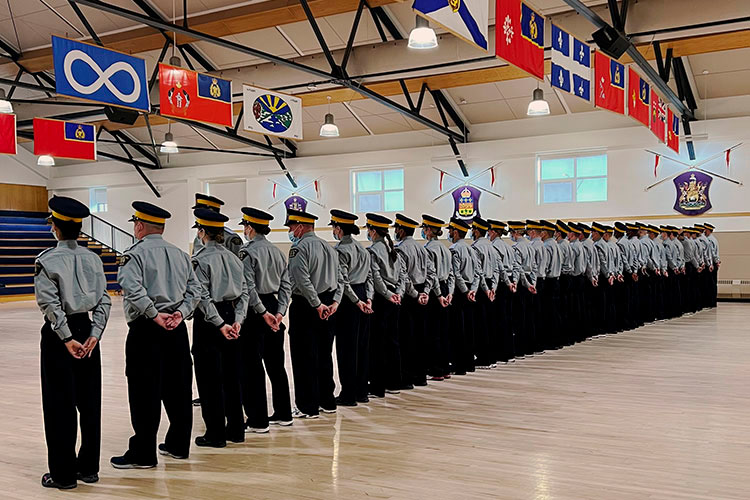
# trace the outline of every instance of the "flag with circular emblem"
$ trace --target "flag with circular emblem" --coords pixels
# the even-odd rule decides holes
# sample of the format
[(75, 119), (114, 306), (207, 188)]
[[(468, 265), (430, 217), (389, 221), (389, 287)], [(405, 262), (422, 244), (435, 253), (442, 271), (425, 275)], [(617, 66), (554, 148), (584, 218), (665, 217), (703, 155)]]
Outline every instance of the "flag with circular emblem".
[(496, 9), (496, 55), (511, 64), (529, 73), (540, 80), (544, 78), (544, 32), (545, 18), (524, 2), (517, 0), (497, 0)]
[(33, 118), (34, 142), (34, 155), (48, 155), (57, 158), (88, 160), (96, 160), (96, 130), (94, 125), (90, 124), (40, 118)]
[(160, 94), (160, 112), (162, 116), (178, 118), (230, 127), (233, 125), (233, 118), (231, 82), (214, 76), (160, 63), (159, 68)]
[(244, 130), (256, 133), (298, 140), (303, 139), (302, 100), (298, 97), (248, 85), (243, 85)]

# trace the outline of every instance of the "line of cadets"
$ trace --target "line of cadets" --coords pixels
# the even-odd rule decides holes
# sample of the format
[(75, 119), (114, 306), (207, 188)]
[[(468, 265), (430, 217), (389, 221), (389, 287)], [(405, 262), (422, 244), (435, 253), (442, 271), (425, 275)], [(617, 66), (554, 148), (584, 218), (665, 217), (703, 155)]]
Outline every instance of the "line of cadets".
[[(220, 447), (244, 441), (246, 432), (268, 433), (271, 425), (289, 426), (295, 418), (313, 419), (340, 406), (354, 406), (419, 386), (521, 359), (601, 335), (615, 333), (716, 305), (716, 279), (720, 261), (712, 224), (681, 228), (617, 222), (614, 226), (544, 221), (443, 220), (424, 214), (420, 222), (400, 214), (393, 221), (379, 214), (366, 214), (367, 249), (353, 237), (360, 233), (356, 215), (332, 209), (329, 225), (337, 242), (334, 248), (314, 233), (316, 215), (289, 209), (285, 221), (292, 244), (288, 259), (267, 238), (273, 217), (261, 209), (242, 208), (245, 244), (225, 225), (229, 219), (220, 213), (221, 199), (197, 193), (194, 211), (197, 234), (192, 258), (160, 237), (170, 213), (147, 202), (133, 202), (134, 234), (139, 241), (123, 254), (118, 275), (129, 329), (125, 348), (129, 406), (134, 433), (124, 454), (110, 458), (114, 468), (151, 468), (157, 464), (157, 453), (177, 459), (188, 458), (192, 427), (192, 365), (185, 319), (194, 318), (192, 356), (206, 433), (194, 439), (197, 446)], [(110, 303), (103, 285), (103, 270), (93, 265), (88, 251), (73, 243), (89, 210), (74, 199), (56, 197), (50, 200), (52, 228), (63, 227), (58, 247), (40, 255), (37, 261), (36, 297), (46, 319), (42, 334), (42, 388), (50, 472), (42, 478), (43, 486), (65, 488), (98, 480), (100, 390), (100, 356), (97, 344), (108, 318)], [(292, 409), (285, 365), (283, 318), (287, 315), (296, 402)], [(155, 443), (163, 404), (170, 424), (164, 443)], [(82, 447), (75, 460), (76, 410), (81, 414)], [(335, 339), (341, 392), (336, 398), (332, 354)], [(271, 381), (273, 415), (267, 413), (266, 373)], [(420, 228), (425, 244), (416, 241), (413, 234)], [(445, 234), (451, 246), (438, 241)]]

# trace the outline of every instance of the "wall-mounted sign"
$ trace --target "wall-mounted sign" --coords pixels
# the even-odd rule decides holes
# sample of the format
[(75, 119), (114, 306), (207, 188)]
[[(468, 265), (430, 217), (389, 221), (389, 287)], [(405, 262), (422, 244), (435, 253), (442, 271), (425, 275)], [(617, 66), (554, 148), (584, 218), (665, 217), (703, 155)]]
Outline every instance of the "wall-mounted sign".
[(684, 215), (693, 216), (703, 214), (712, 208), (709, 196), (709, 188), (713, 178), (710, 176), (701, 172), (693, 171), (688, 171), (674, 178), (673, 180), (676, 190), (676, 201), (673, 209)]
[(481, 194), (480, 190), (472, 186), (460, 186), (453, 191), (452, 195), (454, 202), (454, 216), (463, 220), (471, 220), (476, 217), (480, 217), (479, 206), (479, 201)]

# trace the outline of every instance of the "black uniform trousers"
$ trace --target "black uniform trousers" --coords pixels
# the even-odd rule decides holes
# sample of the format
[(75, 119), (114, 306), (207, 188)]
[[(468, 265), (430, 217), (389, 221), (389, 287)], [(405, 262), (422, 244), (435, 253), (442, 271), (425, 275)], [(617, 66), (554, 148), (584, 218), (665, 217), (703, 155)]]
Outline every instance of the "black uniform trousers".
[(495, 301), (491, 309), (494, 314), (490, 314), (489, 326), (491, 338), (491, 342), (494, 350), (494, 357), (496, 361), (506, 362), (514, 357), (514, 345), (512, 321), (512, 303), (514, 299), (514, 295), (505, 283), (500, 283), (497, 289)]
[(530, 352), (526, 352), (527, 356), (544, 350), (544, 346), (547, 340), (548, 318), (544, 308), (548, 305), (547, 288), (547, 282), (546, 278), (537, 278), (536, 288), (538, 292), (534, 298), (534, 312), (536, 319), (536, 335)]
[[(419, 304), (418, 299), (405, 295), (402, 299), (402, 313), (399, 317), (399, 337), (401, 350), (402, 370), (402, 380), (404, 384), (424, 385), (426, 383), (427, 363), (425, 354), (426, 306)], [(422, 293), (425, 288), (425, 283), (413, 284), (418, 293)]]
[[(292, 364), (296, 406), (303, 413), (310, 415), (318, 415), (321, 407), (330, 410), (336, 409), (334, 390), (332, 351), (336, 314), (325, 320), (321, 320), (317, 311), (302, 295), (293, 295), (289, 311), (290, 331), (290, 351)], [(333, 303), (334, 291), (319, 293), (319, 299), (325, 306)]]
[(542, 314), (546, 317), (547, 322), (546, 327), (545, 336), (543, 340), (542, 349), (557, 349), (565, 345), (561, 340), (560, 326), (564, 323), (562, 323), (560, 309), (565, 306), (561, 299), (560, 284), (560, 277), (549, 277), (545, 279), (545, 290)]
[(376, 293), (373, 300), (373, 312), (371, 324), (369, 344), (370, 348), (369, 394), (383, 398), (386, 389), (397, 390), (402, 387), (402, 368), (399, 327), (400, 306), (396, 305), (379, 293)]
[[(432, 377), (443, 377), (449, 373), (448, 358), (449, 352), (450, 317), (452, 306), (444, 307), (440, 304), (437, 296), (432, 295), (427, 306), (426, 350), (427, 356), (428, 375)], [(440, 281), (440, 293), (442, 297), (447, 297), (449, 292), (447, 281)]]
[[(476, 303), (474, 306), (474, 336), (473, 353), (476, 357), (476, 366), (490, 366), (498, 360), (495, 355), (496, 349), (494, 346), (494, 334), (491, 339), (490, 329), (493, 323), (491, 314), (493, 303), (488, 297), (485, 291), (480, 287), (476, 294)], [(486, 279), (487, 288), (490, 289), (491, 284), (489, 279)]]
[(594, 312), (594, 308), (597, 307), (597, 295), (599, 292), (599, 288), (593, 284), (590, 278), (584, 274), (583, 305), (581, 319), (583, 323), (578, 340), (583, 341), (593, 336), (596, 329), (595, 326), (595, 320), (596, 316)]
[(718, 274), (719, 268), (714, 264), (714, 269), (711, 273), (712, 277), (711, 284), (711, 293), (709, 303), (709, 307), (717, 307), (718, 283)]
[(370, 334), (373, 322), (373, 314), (362, 315), (360, 321), (359, 336), (357, 346), (357, 357), (356, 380), (355, 392), (357, 401), (365, 402), (368, 398), (369, 388), (369, 379), (371, 362), (370, 357)]
[[(101, 356), (98, 344), (88, 357), (76, 360), (68, 351), (63, 342), (52, 329), (49, 322), (45, 321), (41, 334), (41, 384), (45, 434), (47, 444), (49, 470), (53, 480), (62, 485), (76, 484), (77, 473), (91, 475), (99, 472), (101, 432)], [(75, 340), (83, 344), (90, 336), (91, 324), (87, 313), (66, 316), (68, 325)], [(81, 445), (77, 454), (76, 450), (79, 417), (81, 433)]]
[[(266, 324), (261, 314), (257, 314), (254, 310), (249, 310), (240, 335), (240, 346), (242, 355), (241, 374), (242, 401), (247, 419), (247, 425), (256, 428), (266, 428), (269, 424), (266, 373), (271, 383), (274, 417), (289, 422), (292, 418), (288, 377), (285, 368), (284, 337), (286, 326), (281, 323), (279, 331), (275, 332)], [(274, 294), (261, 294), (259, 298), (267, 310), (274, 315), (278, 308), (278, 300)]]
[[(348, 297), (344, 296), (336, 313), (335, 336), (338, 372), (341, 389), (339, 397), (348, 402), (355, 402), (357, 398), (357, 371), (363, 369), (358, 367), (366, 363), (366, 359), (359, 359), (360, 354), (359, 344), (365, 324), (365, 314)], [(350, 285), (361, 301), (367, 302), (365, 283)]]
[(167, 331), (147, 317), (141, 317), (128, 324), (129, 330), (125, 347), (126, 375), (128, 383), (128, 394), (131, 417), (134, 434), (130, 439), (126, 458), (132, 462), (141, 465), (152, 465), (157, 463), (156, 450), (156, 441), (161, 415), (162, 402), (170, 423), (164, 444), (171, 453), (182, 456), (189, 456), (193, 416), (192, 399), (192, 366), (187, 329), (184, 320), (173, 330)]
[(537, 327), (536, 304), (537, 296), (531, 293), (527, 287), (519, 284), (517, 291), (514, 297), (514, 303), (512, 307), (513, 323), (513, 334), (514, 356), (519, 357), (529, 354), (533, 354), (536, 340), (536, 325)]

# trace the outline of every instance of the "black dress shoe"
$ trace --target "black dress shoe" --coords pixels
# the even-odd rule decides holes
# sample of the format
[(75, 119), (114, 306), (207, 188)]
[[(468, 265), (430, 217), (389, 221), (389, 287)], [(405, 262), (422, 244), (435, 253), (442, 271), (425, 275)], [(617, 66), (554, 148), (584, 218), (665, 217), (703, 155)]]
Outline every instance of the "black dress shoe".
[(365, 396), (363, 397), (358, 397), (356, 400), (356, 402), (362, 404), (366, 404), (370, 402), (370, 401), (369, 397)]
[(398, 389), (403, 390), (412, 390), (414, 389), (414, 385), (412, 384), (404, 384)]
[(240, 434), (228, 434), (227, 439), (227, 440), (232, 442), (235, 443), (241, 443), (245, 442), (245, 435), (244, 431)]
[(92, 474), (88, 475), (83, 475), (81, 472), (77, 473), (77, 479), (85, 483), (90, 484), (95, 483), (99, 481), (99, 477), (97, 473)]
[(168, 456), (175, 459), (187, 459), (188, 457), (187, 455), (183, 455), (177, 454), (167, 449), (167, 448), (165, 443), (162, 443), (158, 445), (158, 452), (159, 454), (164, 456)]
[(222, 448), (226, 447), (226, 441), (224, 440), (218, 441), (220, 440), (211, 440), (203, 436), (199, 436), (195, 438), (195, 442), (196, 446), (203, 447)]
[(136, 463), (129, 458), (127, 454), (122, 456), (115, 456), (110, 459), (110, 462), (113, 467), (117, 469), (145, 469), (154, 468), (157, 464), (140, 464)]
[(196, 407), (202, 406), (201, 405), (201, 403), (200, 398), (196, 398), (192, 400), (192, 405)]
[(63, 490), (72, 489), (77, 487), (77, 484), (75, 482), (68, 485), (64, 485), (60, 484), (53, 480), (50, 473), (45, 473), (42, 477), (41, 482), (42, 486), (48, 488), (55, 488)]
[(428, 385), (426, 379), (421, 379), (414, 381), (414, 386), (419, 386), (421, 387), (426, 386)]
[(337, 406), (353, 407), (357, 407), (357, 403), (355, 400), (351, 399), (343, 399), (339, 397), (337, 397), (335, 401)]

